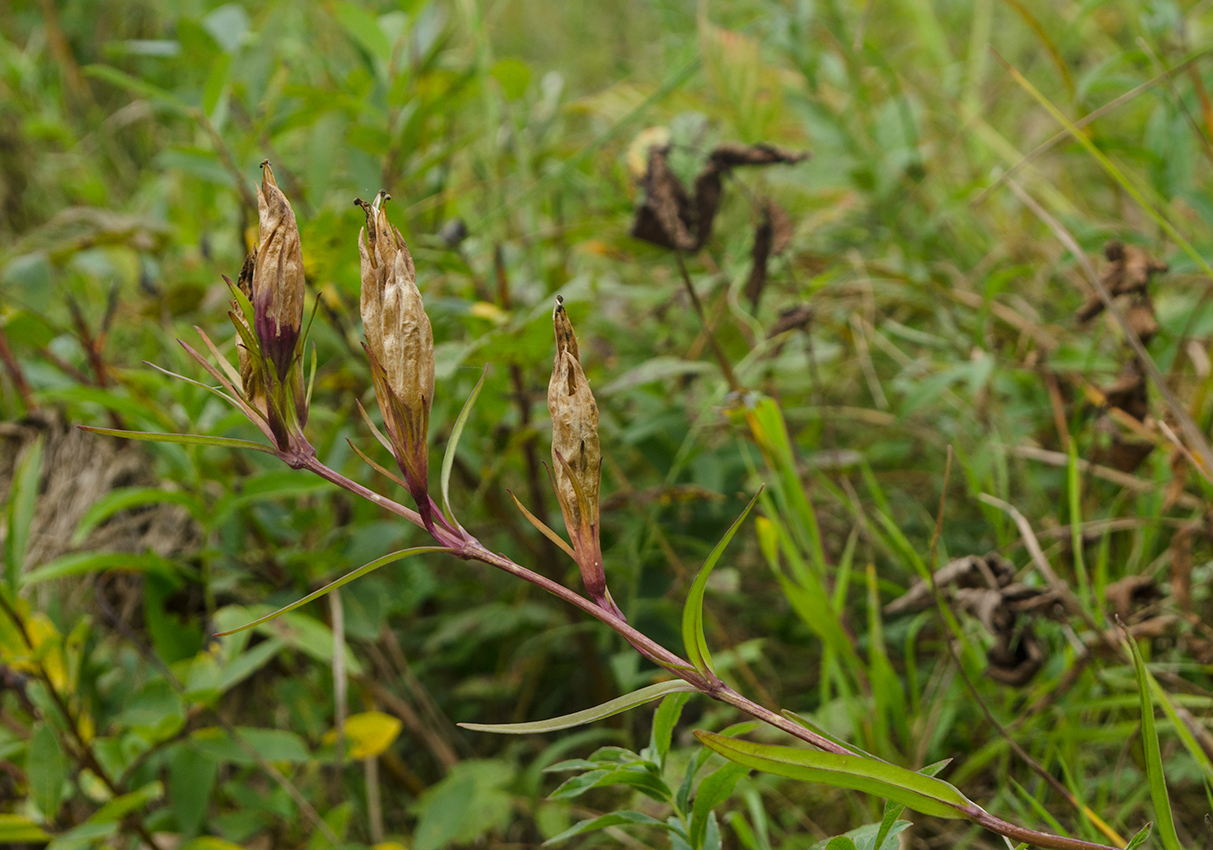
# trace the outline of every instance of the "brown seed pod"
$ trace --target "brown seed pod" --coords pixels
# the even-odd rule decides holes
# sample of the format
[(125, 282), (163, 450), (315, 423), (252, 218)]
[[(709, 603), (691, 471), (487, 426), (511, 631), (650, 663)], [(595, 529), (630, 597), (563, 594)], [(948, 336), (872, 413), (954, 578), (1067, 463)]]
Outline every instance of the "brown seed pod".
[(305, 281), (300, 238), (294, 213), (288, 201), (277, 185), (267, 161), (263, 163), (263, 180), (257, 191), (259, 210), (259, 243), (256, 253), (252, 278), (252, 301), (254, 308), (254, 329), (265, 357), (274, 367), (279, 381), (284, 380), (293, 361), (301, 330), (305, 287)]
[(552, 422), (552, 451), (557, 492), (571, 535), (577, 536), (574, 528), (597, 526), (601, 454), (598, 433), (598, 408), (580, 363), (577, 342), (571, 323), (563, 306), (562, 299), (558, 299), (553, 316), (557, 347), (557, 353), (548, 391), (548, 404)]

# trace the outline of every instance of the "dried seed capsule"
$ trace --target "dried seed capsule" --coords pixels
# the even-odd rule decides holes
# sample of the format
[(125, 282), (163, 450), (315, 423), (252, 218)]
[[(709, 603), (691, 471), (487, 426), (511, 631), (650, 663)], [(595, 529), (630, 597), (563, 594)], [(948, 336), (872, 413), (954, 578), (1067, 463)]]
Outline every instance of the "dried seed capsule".
[(587, 591), (595, 602), (622, 617), (607, 591), (599, 538), (599, 500), (601, 469), (601, 453), (598, 432), (599, 415), (594, 397), (580, 363), (576, 336), (561, 299), (558, 295), (553, 315), (557, 352), (548, 390), (548, 403), (552, 424), (553, 477), (558, 500)]
[(273, 365), (279, 381), (284, 381), (295, 357), (296, 348), (301, 331), (305, 284), (300, 238), (294, 213), (285, 196), (277, 186), (268, 162), (263, 162), (263, 181), (257, 190), (259, 211), (259, 243), (256, 254), (252, 279), (252, 301), (254, 309), (254, 328), (265, 358)]
[(382, 191), (372, 204), (356, 201), (367, 215), (367, 227), (359, 234), (362, 286), (360, 305), (379, 402), (392, 448), (410, 491), (427, 521), (431, 514), (428, 493), (428, 425), (435, 383), (432, 329), (417, 285), (413, 261), (400, 232), (388, 223), (382, 204), (389, 196)]

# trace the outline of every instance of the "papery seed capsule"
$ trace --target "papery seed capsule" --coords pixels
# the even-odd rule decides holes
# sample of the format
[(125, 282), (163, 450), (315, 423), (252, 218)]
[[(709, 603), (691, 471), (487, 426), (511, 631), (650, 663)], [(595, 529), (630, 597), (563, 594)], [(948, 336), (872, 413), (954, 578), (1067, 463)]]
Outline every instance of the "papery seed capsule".
[(563, 299), (558, 297), (553, 316), (557, 353), (548, 390), (548, 403), (552, 424), (553, 471), (558, 499), (576, 549), (578, 538), (586, 538), (591, 532), (596, 539), (598, 520), (601, 455), (598, 431), (598, 408), (579, 360), (578, 346), (574, 331), (563, 305)]
[(266, 358), (274, 367), (279, 381), (284, 380), (293, 361), (301, 330), (305, 288), (305, 279), (299, 234), (294, 213), (285, 196), (277, 186), (268, 162), (263, 162), (263, 180), (257, 191), (259, 211), (259, 244), (256, 252), (252, 282), (252, 300), (254, 308), (254, 329)]
[(432, 327), (425, 310), (421, 294), (415, 282), (415, 273), (406, 247), (402, 248), (394, 256), (383, 296), (382, 317), (383, 352), (382, 361), (389, 386), (407, 410), (423, 417), (417, 432), (423, 440), (428, 429), (428, 418), (433, 399), (435, 375)]

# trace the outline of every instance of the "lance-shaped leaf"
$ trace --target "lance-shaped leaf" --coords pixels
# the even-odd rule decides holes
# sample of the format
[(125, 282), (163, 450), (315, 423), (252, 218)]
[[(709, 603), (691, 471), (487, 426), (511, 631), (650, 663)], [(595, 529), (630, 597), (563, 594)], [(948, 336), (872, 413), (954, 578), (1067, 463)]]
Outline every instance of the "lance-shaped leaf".
[(450, 506), (449, 491), (450, 480), (459, 441), (474, 404), (487, 376), (488, 368), (487, 363), (481, 376), (465, 403), (452, 429), (444, 455), (441, 468), (440, 483), (443, 508), (448, 519), (458, 528), (458, 523)]
[(760, 771), (795, 779), (866, 792), (896, 802), (921, 813), (944, 818), (958, 819), (980, 812), (978, 808), (953, 786), (943, 781), (897, 766), (861, 757), (741, 741), (697, 729), (694, 734), (704, 745), (731, 760)]
[(93, 433), (133, 440), (246, 449), (271, 454), (278, 454), (273, 447), (262, 444), (240, 439), (183, 434), (132, 431), (80, 425), (80, 429)]
[(1165, 777), (1154, 717), (1154, 708), (1150, 693), (1147, 668), (1136, 641), (1126, 630), (1126, 639), (1132, 654), (1139, 694), (1142, 719), (1142, 742), (1145, 755), (1147, 777), (1157, 822), (1159, 840), (1166, 850), (1182, 850), (1177, 834), (1165, 781)]
[(762, 491), (761, 487), (740, 515), (729, 528), (705, 561), (688, 594), (684, 609), (682, 623), (682, 632), (687, 656), (697, 671), (703, 674), (715, 673), (709, 649), (707, 645), (703, 627), (703, 602), (708, 579), (712, 570), (730, 541), (753, 507)]
[(393, 562), (401, 560), (412, 555), (452, 551), (445, 547), (437, 546), (428, 546), (396, 551), (370, 562), (306, 596), (299, 600), (245, 625), (228, 631), (216, 633), (216, 637), (227, 636), (259, 626), (308, 603), (374, 570)]
[(526, 723), (488, 724), (458, 723), (460, 727), (472, 730), (504, 734), (526, 734), (555, 731), (586, 724), (620, 713), (672, 693), (696, 691), (693, 686), (682, 680), (670, 680), (645, 687), (592, 708), (546, 720)]

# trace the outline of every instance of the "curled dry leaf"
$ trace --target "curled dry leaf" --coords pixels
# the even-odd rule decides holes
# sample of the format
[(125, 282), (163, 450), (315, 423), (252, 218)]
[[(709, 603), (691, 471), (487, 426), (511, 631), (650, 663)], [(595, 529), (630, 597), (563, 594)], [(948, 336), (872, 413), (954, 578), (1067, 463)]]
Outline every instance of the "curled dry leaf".
[(751, 255), (751, 268), (745, 291), (746, 296), (750, 303), (752, 310), (756, 311), (767, 279), (769, 257), (773, 252), (773, 225), (769, 204), (764, 204), (761, 209), (755, 232)]
[(695, 180), (690, 193), (668, 164), (669, 146), (651, 146), (648, 151), (648, 163), (642, 183), (644, 201), (637, 211), (631, 232), (633, 236), (661, 247), (684, 251), (698, 250), (709, 238), (722, 193), (723, 177), (736, 167), (799, 163), (809, 156), (808, 152), (791, 151), (768, 144), (746, 145), (738, 143), (725, 143), (714, 148)]
[[(1004, 684), (1017, 687), (1026, 685), (1043, 666), (1043, 652), (1032, 628), (1031, 617), (1040, 614), (1053, 615), (1061, 602), (1051, 590), (1014, 583), (1015, 567), (996, 552), (983, 557), (971, 556), (955, 559), (935, 572), (935, 584), (951, 601), (954, 607), (978, 619), (995, 640), (987, 655), (987, 676)], [(931, 584), (918, 580), (903, 596), (883, 607), (886, 615), (894, 615), (924, 610), (934, 604)]]
[(784, 309), (775, 323), (772, 324), (767, 333), (767, 338), (771, 339), (789, 331), (808, 328), (814, 316), (814, 309), (806, 303)]
[[(1139, 422), (1145, 422), (1149, 412), (1148, 386), (1145, 371), (1136, 357), (1131, 357), (1125, 364), (1116, 382), (1102, 391), (1106, 407), (1119, 409)], [(1111, 432), (1111, 444), (1093, 451), (1091, 458), (1093, 462), (1106, 464), (1122, 472), (1131, 472), (1137, 469), (1153, 450), (1154, 443), (1126, 433), (1122, 427), (1105, 418), (1101, 426)]]
[[(1125, 295), (1144, 296), (1148, 295), (1148, 285), (1153, 274), (1167, 272), (1169, 267), (1166, 263), (1153, 257), (1140, 247), (1113, 240), (1106, 244), (1104, 250), (1106, 262), (1100, 273), (1101, 279), (1110, 294), (1114, 297)], [(1098, 295), (1092, 295), (1078, 311), (1076, 317), (1081, 322), (1088, 322), (1104, 310), (1104, 304)]]
[(1108, 605), (1122, 621), (1127, 623), (1139, 618), (1142, 609), (1150, 607), (1162, 597), (1161, 591), (1152, 578), (1140, 575), (1131, 575), (1109, 584), (1105, 587), (1104, 596)]

